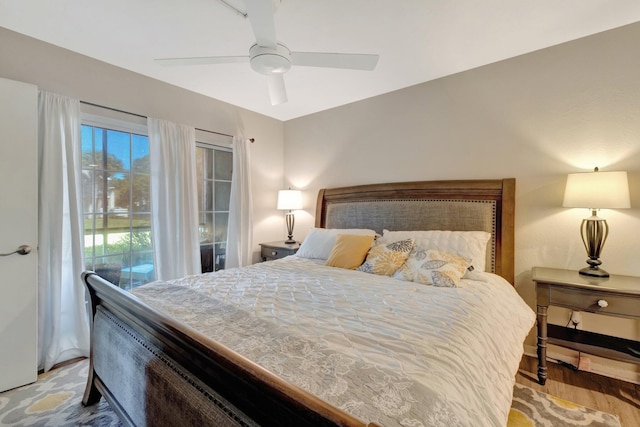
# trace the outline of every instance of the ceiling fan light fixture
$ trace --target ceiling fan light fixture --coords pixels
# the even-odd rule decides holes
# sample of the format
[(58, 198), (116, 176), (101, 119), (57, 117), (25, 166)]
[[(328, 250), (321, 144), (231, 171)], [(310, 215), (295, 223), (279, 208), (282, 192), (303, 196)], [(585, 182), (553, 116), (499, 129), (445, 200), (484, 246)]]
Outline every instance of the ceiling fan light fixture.
[(291, 68), (291, 61), (290, 52), (288, 48), (282, 44), (278, 43), (275, 48), (266, 47), (255, 44), (250, 48), (250, 63), (253, 70), (263, 75), (284, 74)]

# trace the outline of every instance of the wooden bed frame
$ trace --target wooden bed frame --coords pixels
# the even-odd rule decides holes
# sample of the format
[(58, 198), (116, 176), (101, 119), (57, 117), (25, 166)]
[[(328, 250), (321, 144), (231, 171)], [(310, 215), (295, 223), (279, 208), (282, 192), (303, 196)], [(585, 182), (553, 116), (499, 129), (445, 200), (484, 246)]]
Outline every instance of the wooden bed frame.
[[(127, 292), (89, 271), (82, 274), (91, 299), (91, 350), (89, 375), (83, 401), (84, 405), (96, 404), (102, 395), (126, 425), (206, 425), (227, 426), (244, 425), (349, 426), (371, 426), (328, 404), (311, 394), (283, 380), (232, 350), (155, 310)], [(331, 228), (374, 228), (380, 232), (390, 224), (394, 224), (392, 230), (429, 229), (446, 229), (448, 221), (442, 218), (442, 207), (467, 210), (468, 203), (477, 203), (493, 212), (492, 223), (487, 231), (492, 233), (490, 270), (514, 284), (514, 218), (515, 178), (495, 180), (433, 181), (369, 185), (320, 190), (316, 212), (316, 226)], [(404, 213), (424, 209), (410, 221), (393, 214), (398, 207)], [(388, 222), (381, 223), (380, 215), (371, 214), (369, 210), (373, 204)], [(440, 214), (433, 222), (428, 215), (434, 205)], [(457, 225), (464, 214), (454, 212), (443, 216), (457, 217)], [(461, 222), (475, 224), (475, 218), (464, 217)]]

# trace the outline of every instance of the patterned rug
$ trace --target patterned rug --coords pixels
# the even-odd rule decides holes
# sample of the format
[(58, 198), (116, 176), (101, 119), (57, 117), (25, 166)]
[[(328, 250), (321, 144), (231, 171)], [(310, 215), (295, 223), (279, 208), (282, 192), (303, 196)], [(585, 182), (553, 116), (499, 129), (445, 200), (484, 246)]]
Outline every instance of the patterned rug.
[(39, 375), (35, 383), (11, 390), (0, 394), (0, 426), (60, 427), (83, 426), (118, 427), (122, 425), (117, 416), (102, 398), (98, 404), (84, 408), (81, 403), (88, 376), (88, 359), (80, 361)]
[[(103, 399), (96, 405), (85, 408), (80, 404), (88, 375), (88, 361), (84, 360), (51, 371), (39, 376), (36, 383), (5, 392), (0, 394), (0, 427), (9, 426), (62, 427), (77, 426), (121, 427), (121, 423)], [(560, 427), (565, 426), (620, 427), (620, 423), (616, 416), (588, 408), (532, 389), (517, 383), (514, 388), (514, 397), (507, 427)]]
[(550, 427), (563, 426), (587, 426), (591, 427), (602, 426), (621, 427), (618, 417), (604, 412), (587, 408), (583, 406), (533, 389), (516, 383), (514, 389), (514, 395), (508, 421), (508, 427), (537, 427), (546, 426)]

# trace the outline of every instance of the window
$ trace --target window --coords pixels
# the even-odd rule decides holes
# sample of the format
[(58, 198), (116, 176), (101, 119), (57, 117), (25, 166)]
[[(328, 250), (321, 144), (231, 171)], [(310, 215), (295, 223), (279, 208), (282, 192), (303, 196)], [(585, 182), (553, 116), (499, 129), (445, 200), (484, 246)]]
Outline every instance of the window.
[(225, 268), (227, 231), (231, 188), (232, 166), (233, 159), (231, 150), (215, 146), (199, 143), (196, 150), (198, 190), (200, 247), (202, 267), (202, 272), (216, 271)]
[[(122, 288), (127, 289), (155, 280), (151, 224), (149, 141), (147, 136), (146, 121), (108, 113), (104, 117), (101, 111), (84, 111), (82, 129), (82, 178), (85, 260), (85, 268), (95, 271), (103, 277)], [(199, 219), (200, 253), (203, 273), (225, 268), (227, 234), (233, 157), (231, 149), (215, 145), (219, 142), (201, 134), (196, 148)]]
[(85, 267), (94, 271), (125, 290), (155, 279), (151, 235), (149, 143), (144, 127), (128, 126), (118, 126), (106, 119), (107, 127), (100, 120), (95, 124), (89, 120), (83, 120), (82, 130), (82, 178), (85, 260)]

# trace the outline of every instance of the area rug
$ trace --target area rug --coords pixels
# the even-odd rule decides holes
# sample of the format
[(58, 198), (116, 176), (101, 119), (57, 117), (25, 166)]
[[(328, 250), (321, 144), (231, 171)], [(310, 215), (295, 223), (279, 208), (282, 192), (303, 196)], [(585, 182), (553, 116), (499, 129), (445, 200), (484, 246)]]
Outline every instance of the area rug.
[(551, 427), (562, 426), (621, 427), (618, 417), (604, 412), (587, 408), (583, 406), (533, 389), (516, 383), (514, 389), (514, 395), (509, 416), (508, 427), (540, 427), (544, 426)]
[[(48, 427), (86, 426), (107, 427), (121, 427), (118, 418), (103, 399), (97, 404), (86, 408), (80, 405), (88, 374), (88, 360), (83, 360), (40, 375), (36, 383), (5, 392), (0, 394), (0, 427), (11, 426)], [(508, 427), (561, 427), (565, 426), (612, 427), (621, 427), (616, 416), (588, 408), (532, 389), (517, 383), (514, 388), (514, 395), (512, 407), (509, 417)]]
[(88, 375), (88, 359), (55, 369), (40, 375), (35, 383), (11, 390), (0, 394), (0, 426), (58, 427), (85, 426), (118, 427), (122, 425), (117, 416), (102, 398), (98, 404), (84, 408), (81, 403)]

